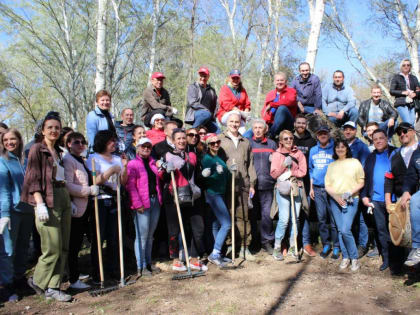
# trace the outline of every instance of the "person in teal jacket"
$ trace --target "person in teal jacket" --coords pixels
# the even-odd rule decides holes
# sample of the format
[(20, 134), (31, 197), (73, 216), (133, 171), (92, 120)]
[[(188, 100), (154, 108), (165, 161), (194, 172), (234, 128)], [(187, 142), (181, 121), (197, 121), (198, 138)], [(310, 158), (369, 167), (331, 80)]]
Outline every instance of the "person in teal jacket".
[(18, 206), (20, 199), (21, 191), (24, 179), (24, 170), (21, 161), (23, 147), (23, 143), (21, 135), (17, 129), (10, 129), (0, 135), (0, 238), (0, 280), (4, 287), (5, 295), (9, 301), (16, 301), (18, 297), (15, 290), (25, 280), (24, 275), (26, 271), (26, 263), (28, 254), (29, 242), (34, 220), (32, 207), (23, 208)]
[(230, 215), (224, 200), (227, 184), (229, 180), (230, 173), (225, 162), (218, 156), (221, 141), (216, 134), (209, 134), (206, 139), (206, 143), (208, 147), (208, 152), (203, 158), (201, 162), (202, 166), (202, 175), (204, 179), (206, 201), (210, 206), (217, 219), (213, 222), (213, 234), (215, 241), (212, 253), (209, 255), (208, 260), (216, 265), (221, 266), (224, 261), (221, 254), (221, 250), (227, 236), (231, 227)]

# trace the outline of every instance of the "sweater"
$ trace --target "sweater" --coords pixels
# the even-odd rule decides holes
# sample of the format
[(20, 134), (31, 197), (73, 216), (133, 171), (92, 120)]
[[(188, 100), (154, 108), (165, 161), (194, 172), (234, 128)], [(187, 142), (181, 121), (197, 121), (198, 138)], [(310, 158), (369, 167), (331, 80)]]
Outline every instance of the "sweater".
[[(347, 158), (343, 160), (337, 160), (329, 164), (325, 178), (325, 186), (330, 188), (337, 194), (342, 194), (347, 192), (351, 192), (358, 184), (363, 184), (365, 176), (362, 166), (358, 159), (352, 158)], [(353, 195), (353, 197), (358, 197), (358, 192)]]
[[(230, 176), (230, 173), (225, 162), (218, 156), (214, 156), (208, 153), (203, 158), (201, 162), (202, 169), (210, 168), (211, 172), (210, 176), (203, 178), (203, 180), (207, 193), (224, 195), (226, 191), (226, 187)], [(220, 174), (216, 171), (217, 165), (221, 165), (223, 168), (223, 173)]]
[(318, 77), (314, 74), (310, 74), (310, 75), (306, 81), (300, 75), (294, 78), (290, 86), (297, 91), (297, 101), (300, 102), (304, 106), (311, 106), (316, 108), (314, 109), (321, 109), (322, 105), (322, 91), (320, 81)]
[(10, 211), (13, 210), (20, 211), (19, 209), (15, 209), (15, 207), (20, 201), (20, 197), (24, 180), (24, 175), (23, 168), (19, 160), (13, 153), (7, 152), (9, 158), (0, 157), (0, 217), (10, 217)]
[[(147, 211), (150, 207), (150, 200), (148, 174), (144, 164), (143, 160), (140, 156), (136, 156), (136, 158), (128, 162), (127, 168), (128, 180), (125, 187), (130, 197), (130, 209), (136, 210), (142, 207)], [(155, 160), (149, 156), (149, 160), (148, 158), (150, 168), (156, 176), (156, 181), (155, 185), (158, 197), (159, 203), (162, 204), (162, 199), (161, 180), (158, 175), (159, 175)]]
[(356, 100), (354, 96), (354, 92), (350, 86), (342, 86), (339, 90), (335, 85), (330, 83), (331, 84), (326, 84), (322, 92), (322, 111), (327, 115), (331, 112), (338, 113), (336, 112), (342, 111), (347, 112), (356, 105)]
[(331, 138), (329, 142), (325, 148), (321, 148), (319, 141), (317, 145), (311, 148), (309, 156), (309, 170), (310, 178), (312, 181), (313, 185), (317, 186), (324, 187), (324, 180), (327, 170), (329, 164), (334, 161), (332, 155), (333, 157), (333, 149), (334, 143)]

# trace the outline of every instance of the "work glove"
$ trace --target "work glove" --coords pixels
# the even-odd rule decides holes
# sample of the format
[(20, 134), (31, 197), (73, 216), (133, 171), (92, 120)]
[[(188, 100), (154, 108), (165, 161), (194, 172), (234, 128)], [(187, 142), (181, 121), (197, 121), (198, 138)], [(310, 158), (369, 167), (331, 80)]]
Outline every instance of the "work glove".
[(99, 193), (99, 186), (95, 185), (92, 185), (88, 188), (90, 188), (90, 195), (95, 196), (97, 196)]
[(371, 207), (370, 205), (367, 209), (367, 213), (373, 215), (373, 211), (374, 207), (373, 204)]
[(241, 111), (241, 115), (242, 119), (247, 120), (251, 117), (251, 112), (243, 111)]
[(71, 206), (72, 216), (75, 216), (76, 215), (78, 210), (76, 206), (73, 202), (71, 202)]
[(291, 166), (293, 161), (292, 162), (292, 158), (289, 156), (287, 156), (284, 161), (283, 164), (283, 166), (287, 168)]
[(203, 178), (204, 176), (205, 178), (210, 176), (211, 174), (211, 169), (209, 168), (204, 168), (206, 169), (203, 169), (202, 174)]
[(172, 172), (176, 170), (175, 165), (174, 166), (173, 162), (169, 161), (170, 162), (167, 162), (166, 166), (166, 170), (168, 173)]
[(48, 221), (49, 220), (49, 216), (47, 207), (46, 207), (45, 203), (39, 203), (41, 204), (37, 204), (35, 208), (36, 215), (39, 221), (44, 223)]
[(238, 165), (236, 163), (232, 163), (230, 166), (230, 170), (233, 172), (238, 170)]
[(1, 218), (0, 219), (0, 234), (3, 234), (3, 232), (6, 227), (7, 226), (10, 231), (11, 225), (10, 217), (3, 217)]
[(223, 171), (223, 166), (219, 164), (217, 164), (216, 169), (216, 170), (218, 174), (222, 174), (224, 170)]
[(177, 108), (173, 107), (172, 110), (173, 115), (176, 115), (178, 112)]

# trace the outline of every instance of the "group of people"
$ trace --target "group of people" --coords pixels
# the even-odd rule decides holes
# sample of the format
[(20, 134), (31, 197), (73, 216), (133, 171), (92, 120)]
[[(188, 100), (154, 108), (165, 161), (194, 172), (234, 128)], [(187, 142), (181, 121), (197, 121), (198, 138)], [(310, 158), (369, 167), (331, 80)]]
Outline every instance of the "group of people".
[[(135, 230), (134, 250), (139, 277), (147, 277), (161, 271), (153, 263), (152, 252), (155, 236), (164, 235), (173, 271), (184, 272), (186, 259), (193, 270), (207, 271), (206, 260), (220, 267), (229, 263), (235, 251), (244, 260), (255, 261), (251, 245), (259, 240), (259, 246), (276, 260), (283, 260), (286, 255), (297, 256), (301, 247), (308, 256), (316, 256), (311, 235), (310, 223), (316, 213), (322, 249), (319, 254), (321, 258), (342, 259), (339, 268), (357, 271), (360, 267), (359, 258), (368, 253), (369, 244), (373, 243), (372, 257), (378, 250), (382, 258), (381, 272), (391, 267), (413, 266), (420, 262), (420, 194), (418, 190), (420, 175), (420, 152), (414, 127), (415, 111), (420, 88), (417, 78), (410, 73), (411, 61), (403, 59), (400, 72), (391, 81), (391, 94), (396, 97), (394, 107), (381, 97), (381, 88), (372, 86), (372, 98), (361, 103), (358, 110), (352, 88), (344, 84), (344, 72), (334, 71), (333, 82), (322, 89), (320, 81), (305, 61), (299, 65), (299, 74), (288, 86), (286, 73), (274, 75), (274, 89), (267, 94), (260, 118), (251, 118), (251, 104), (238, 69), (232, 70), (218, 95), (209, 83), (210, 71), (205, 66), (198, 69), (198, 80), (188, 87), (185, 121), (176, 118), (177, 110), (171, 104), (169, 93), (163, 86), (165, 75), (160, 72), (153, 73), (141, 103), (141, 122), (134, 124), (135, 110), (126, 107), (121, 113), (122, 121), (115, 121), (111, 111), (111, 94), (105, 90), (97, 92), (95, 108), (87, 115), (86, 126), (87, 141), (83, 134), (63, 126), (58, 112), (51, 112), (40, 122), (33, 140), (25, 148), (20, 132), (3, 124), (0, 133), (0, 274), (3, 298), (10, 301), (18, 300), (17, 289), (26, 282), (36, 293), (58, 301), (70, 301), (72, 296), (60, 289), (65, 273), (73, 290), (87, 290), (91, 285), (80, 280), (78, 257), (85, 235), (90, 243), (92, 284), (100, 283), (96, 220), (99, 225), (100, 240), (106, 244), (105, 276), (119, 280), (117, 189), (122, 191), (125, 211)], [(388, 229), (388, 212), (398, 198), (404, 209), (411, 208), (412, 250), (406, 258), (403, 249), (392, 245)], [(41, 252), (32, 277), (25, 279), (30, 238), (39, 238)], [(332, 139), (329, 124), (320, 124), (312, 134), (308, 129), (308, 121), (313, 115), (325, 118), (341, 130), (341, 137)], [(188, 242), (190, 257), (183, 255), (177, 206), (180, 207)], [(396, 132), (402, 147), (396, 148), (390, 145), (390, 139)], [(367, 144), (357, 137), (357, 123), (366, 139)], [(369, 220), (375, 232), (375, 240), (369, 240)], [(98, 218), (94, 212), (94, 198), (98, 205)], [(235, 243), (230, 236), (230, 229), (235, 229)]]

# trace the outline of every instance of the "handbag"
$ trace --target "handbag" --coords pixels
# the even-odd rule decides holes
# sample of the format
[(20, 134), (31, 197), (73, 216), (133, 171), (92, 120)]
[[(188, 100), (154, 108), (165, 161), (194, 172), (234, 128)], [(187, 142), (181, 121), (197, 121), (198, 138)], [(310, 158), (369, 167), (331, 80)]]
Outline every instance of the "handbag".
[(191, 188), (189, 184), (188, 185), (179, 187), (177, 188), (178, 198), (178, 199), (180, 206), (191, 206), (193, 203), (193, 196)]

